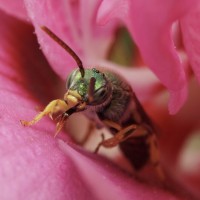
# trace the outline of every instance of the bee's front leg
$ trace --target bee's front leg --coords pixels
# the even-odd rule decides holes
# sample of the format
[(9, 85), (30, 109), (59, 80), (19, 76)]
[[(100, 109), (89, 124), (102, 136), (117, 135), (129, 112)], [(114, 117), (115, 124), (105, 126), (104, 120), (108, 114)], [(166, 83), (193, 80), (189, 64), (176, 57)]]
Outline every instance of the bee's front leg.
[(43, 111), (38, 114), (30, 121), (20, 120), (21, 124), (25, 126), (31, 126), (41, 120), (44, 116), (49, 115), (50, 118), (52, 119), (53, 114), (56, 114), (58, 112), (63, 112), (61, 111), (66, 112), (64, 111), (68, 109), (66, 102), (62, 100), (58, 99), (51, 101), (45, 108)]

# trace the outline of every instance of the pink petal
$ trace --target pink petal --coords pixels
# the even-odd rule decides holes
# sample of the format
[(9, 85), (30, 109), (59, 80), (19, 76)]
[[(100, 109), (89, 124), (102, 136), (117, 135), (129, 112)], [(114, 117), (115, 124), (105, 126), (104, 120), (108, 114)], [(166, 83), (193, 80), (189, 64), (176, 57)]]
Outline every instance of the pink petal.
[[(56, 76), (53, 74), (43, 56), (39, 50), (31, 27), (15, 19), (0, 12), (1, 31), (0, 34), (1, 41), (0, 50), (0, 88), (1, 86), (0, 95), (1, 122), (0, 131), (0, 155), (1, 159), (0, 172), (0, 184), (1, 190), (0, 195), (0, 199), (82, 199), (89, 199), (91, 195), (77, 171), (73, 168), (73, 164), (69, 158), (65, 156), (59, 148), (57, 142), (52, 135), (55, 129), (55, 125), (46, 118), (42, 122), (35, 126), (26, 128), (21, 125), (19, 119), (29, 119), (35, 115), (34, 107), (39, 103), (34, 100), (37, 95), (40, 99), (43, 95), (44, 102), (55, 94), (55, 83), (51, 80), (57, 80)], [(76, 189), (79, 188), (79, 193), (75, 192)], [(18, 39), (23, 37), (23, 41)]]
[[(34, 107), (39, 103), (35, 101), (42, 98), (44, 103), (48, 102), (55, 94), (58, 89), (55, 83), (59, 80), (53, 73), (39, 50), (31, 27), (15, 19), (0, 12), (1, 31), (0, 34), (1, 41), (0, 50), (0, 83), (1, 88), (0, 93), (1, 116), (0, 137), (0, 155), (1, 159), (0, 172), (0, 186), (1, 188), (0, 199), (80, 199), (105, 199), (104, 195), (121, 199), (129, 199), (133, 197), (137, 197), (137, 199), (144, 199), (144, 197), (149, 197), (163, 199), (178, 199), (169, 193), (159, 189), (140, 184), (118, 170), (108, 164), (95, 155), (88, 154), (84, 152), (78, 152), (60, 141), (57, 145), (57, 140), (51, 136), (56, 126), (46, 118), (36, 125), (32, 127), (23, 128), (19, 122), (20, 119), (29, 119), (35, 114)], [(99, 184), (94, 182), (94, 178), (88, 171), (92, 173), (99, 180)], [(63, 137), (63, 139), (69, 143), (69, 138)], [(100, 182), (106, 184), (100, 187)], [(18, 39), (23, 37), (23, 42)], [(62, 150), (58, 147), (61, 146)]]
[[(197, 165), (198, 159), (196, 159), (197, 163), (188, 162), (187, 164), (194, 169), (194, 165), (197, 170), (191, 171), (192, 175), (193, 176), (189, 176), (187, 172), (183, 171), (179, 165), (180, 161), (180, 152), (182, 156), (186, 156), (181, 153), (185, 143), (192, 135), (195, 131), (199, 131), (199, 127), (200, 111), (199, 104), (200, 100), (199, 85), (195, 79), (191, 79), (189, 82), (189, 91), (190, 91), (187, 102), (180, 111), (176, 115), (170, 116), (165, 106), (159, 104), (162, 100), (158, 99), (151, 104), (156, 104), (157, 109), (149, 110), (150, 113), (153, 120), (158, 127), (159, 133), (159, 141), (162, 154), (163, 161), (165, 166), (170, 172), (171, 176), (181, 185), (186, 189), (182, 190), (189, 191), (198, 199), (200, 198), (200, 180), (199, 165)], [(192, 155), (190, 155), (190, 159), (192, 159)], [(162, 101), (163, 104), (167, 103)], [(189, 151), (192, 149), (186, 149)]]
[(74, 68), (78, 66), (77, 65), (70, 55), (57, 44), (43, 32), (40, 30), (40, 26), (44, 25), (48, 27), (57, 35), (71, 47), (80, 57), (85, 65), (98, 64), (98, 59), (104, 56), (113, 36), (113, 26), (100, 27), (95, 27), (94, 20), (99, 3), (99, 1), (83, 1), (78, 2), (70, 1), (67, 2), (63, 1), (62, 2), (53, 0), (40, 2), (40, 1), (29, 0), (25, 0), (25, 5), (28, 11), (28, 13), (36, 29), (36, 33), (38, 36), (39, 41), (45, 54), (51, 65), (56, 72), (62, 79), (66, 79), (67, 74)]
[[(162, 82), (169, 90), (171, 93), (171, 99), (169, 103), (169, 110), (172, 114), (177, 112), (182, 106), (186, 99), (187, 92), (186, 83), (186, 77), (184, 69), (177, 52), (175, 49), (170, 33), (171, 33), (171, 27), (173, 22), (187, 14), (191, 9), (195, 8), (199, 1), (195, 0), (191, 1), (187, 0), (182, 1), (181, 4), (177, 1), (162, 1), (154, 0), (148, 1), (142, 0), (128, 1), (130, 0), (122, 1), (116, 0), (114, 1), (103, 1), (100, 7), (98, 15), (98, 21), (101, 23), (105, 23), (111, 19), (116, 18), (120, 18), (128, 27), (134, 39), (138, 46), (145, 61)], [(121, 15), (118, 15), (119, 11)]]
[(14, 16), (25, 21), (28, 21), (28, 18), (26, 10), (24, 6), (24, 1), (22, 0), (14, 0), (16, 1), (10, 0), (1, 0), (0, 5), (0, 9), (1, 9), (8, 13), (9, 14)]
[[(0, 199), (75, 199), (98, 199), (100, 194), (101, 200), (104, 194), (98, 184), (93, 183), (93, 187), (86, 177), (90, 177), (90, 181), (94, 180), (92, 174), (84, 173), (76, 164), (76, 162), (84, 163), (83, 168), (88, 167), (82, 158), (94, 164), (90, 167), (90, 171), (95, 173), (96, 168), (101, 168), (101, 173), (97, 173), (97, 178), (106, 177), (107, 175), (105, 165), (95, 154), (90, 158), (87, 153), (79, 154), (76, 160), (72, 159), (76, 151), (65, 145), (64, 148), (70, 149), (69, 155), (63, 154), (52, 134), (56, 126), (46, 118), (36, 125), (32, 127), (23, 127), (18, 120), (23, 119), (29, 119), (36, 113), (34, 109), (37, 97), (39, 98), (44, 97), (44, 103), (48, 98), (53, 96), (56, 87), (55, 82), (57, 78), (51, 71), (50, 68), (39, 50), (31, 27), (15, 19), (0, 12), (1, 31), (0, 36), (2, 42), (0, 48), (0, 80), (1, 84), (0, 96), (1, 113), (0, 140), (0, 155), (1, 159), (0, 172), (0, 186), (1, 188)], [(111, 190), (108, 196), (116, 196), (116, 190), (121, 190), (118, 194), (123, 195), (124, 198), (133, 194), (140, 198), (144, 197), (143, 190), (147, 191), (146, 197), (153, 192), (147, 186), (139, 185), (137, 190), (133, 193), (134, 189), (132, 185), (132, 180), (125, 175), (121, 175), (121, 171), (116, 170), (115, 175), (115, 181), (118, 176), (124, 176), (119, 181), (123, 180), (119, 188), (114, 185), (114, 181), (110, 186)], [(176, 198), (166, 192), (153, 188), (154, 195), (165, 199), (169, 197)], [(114, 166), (109, 167), (109, 174), (114, 172)], [(23, 43), (19, 38), (23, 38)], [(65, 140), (70, 141), (65, 136)], [(96, 164), (91, 159), (95, 159)], [(130, 190), (130, 194), (125, 193)], [(137, 183), (133, 184), (136, 188)], [(125, 192), (123, 186), (125, 184)], [(115, 186), (113, 190), (111, 186)]]
[[(51, 135), (55, 127), (48, 123), (43, 123), (50, 128), (44, 129), (46, 128), (41, 129), (35, 128), (27, 130), (19, 124), (19, 119), (25, 116), (24, 114), (28, 109), (15, 109), (11, 107), (16, 113), (18, 116), (9, 115), (3, 109), (5, 117), (1, 121), (1, 140), (0, 144), (1, 148), (0, 152), (1, 160), (0, 175), (1, 177), (0, 182), (1, 188), (0, 199), (64, 199), (68, 198), (71, 199), (75, 198), (76, 199), (88, 199), (91, 195), (87, 188), (79, 185), (84, 185), (84, 182), (81, 178), (76, 170), (74, 169), (73, 164), (59, 149), (55, 139)], [(9, 95), (10, 100), (14, 100), (10, 94)], [(18, 98), (21, 104), (23, 102), (18, 96)], [(79, 193), (76, 192), (77, 188), (79, 189)], [(1, 94), (4, 99), (6, 97)]]
[(199, 20), (200, 16), (200, 5), (199, 5), (192, 12), (181, 20), (181, 27), (184, 43), (189, 59), (191, 66), (199, 82), (200, 82), (200, 60), (199, 56), (200, 48), (200, 24)]
[(167, 192), (165, 192), (157, 188), (144, 185), (137, 182), (132, 178), (127, 176), (121, 172), (106, 160), (100, 160), (96, 155), (92, 154), (87, 154), (79, 149), (77, 149), (73, 146), (67, 145), (64, 142), (60, 141), (60, 146), (67, 156), (69, 156), (74, 162), (75, 166), (79, 171), (82, 177), (84, 177), (85, 182), (92, 192), (96, 194), (96, 199), (102, 200), (107, 199), (118, 199), (122, 200), (133, 199), (141, 200), (146, 199), (158, 199), (162, 200), (166, 199), (180, 199)]
[[(1, 111), (0, 140), (0, 153), (2, 162), (0, 166), (0, 184), (3, 192), (0, 195), (0, 199), (22, 199), (24, 198), (35, 199), (103, 199), (113, 197), (124, 199), (145, 199), (149, 198), (156, 199), (177, 199), (174, 196), (157, 188), (149, 187), (132, 180), (109, 164), (93, 155), (86, 153), (59, 141), (60, 150), (56, 141), (51, 135), (54, 131), (55, 125), (47, 119), (42, 120), (40, 123), (33, 127), (23, 128), (19, 123), (19, 119), (30, 118), (36, 113), (33, 110), (38, 101), (44, 102), (45, 105), (53, 96), (57, 96), (57, 87), (56, 83), (60, 82), (50, 69), (50, 68), (39, 51), (32, 33), (33, 30), (28, 26), (1, 13), (0, 21), (2, 30), (0, 34), (1, 43), (0, 50), (1, 61), (0, 59), (1, 92), (0, 107)], [(93, 175), (95, 176), (88, 176), (88, 171)], [(94, 183), (94, 178), (99, 181)], [(21, 42), (19, 38), (23, 38), (23, 42)], [(66, 139), (69, 144), (69, 138)]]
[[(100, 188), (93, 183), (93, 187), (85, 182), (85, 175), (88, 177), (87, 173), (84, 175), (80, 169), (74, 165), (72, 160), (74, 152), (71, 148), (71, 155), (66, 156), (58, 147), (57, 141), (52, 136), (54, 129), (54, 124), (45, 118), (40, 124), (26, 128), (20, 125), (19, 120), (33, 116), (35, 112), (33, 110), (35, 104), (31, 95), (32, 86), (27, 85), (32, 83), (34, 87), (38, 89), (38, 83), (42, 87), (40, 92), (44, 93), (43, 88), (40, 84), (40, 79), (53, 90), (53, 84), (47, 80), (52, 71), (48, 71), (48, 66), (45, 62), (37, 46), (30, 27), (0, 12), (1, 28), (0, 36), (3, 42), (0, 47), (1, 62), (0, 63), (1, 91), (0, 89), (1, 96), (0, 103), (2, 116), (1, 114), (0, 138), (0, 154), (1, 158), (0, 173), (0, 184), (1, 188), (0, 199), (96, 199), (99, 194), (103, 195)], [(126, 192), (123, 191), (123, 185), (126, 184), (126, 190), (133, 191), (130, 178), (124, 177), (124, 181), (121, 185), (120, 194), (127, 196)], [(155, 195), (165, 198), (174, 197), (167, 193), (154, 189)], [(142, 192), (144, 188), (148, 191), (147, 195), (153, 192), (145, 186), (138, 186), (142, 188)], [(109, 196), (116, 196), (116, 189), (112, 190)], [(141, 198), (145, 195), (138, 190), (136, 194)], [(24, 42), (18, 40), (19, 36), (23, 38)], [(85, 157), (86, 161), (93, 162), (89, 158)], [(95, 173), (95, 168), (91, 166), (90, 169)], [(37, 79), (28, 79), (37, 76)], [(100, 175), (105, 174), (105, 169)], [(122, 173), (119, 171), (117, 177)], [(26, 86), (31, 90), (27, 91)], [(100, 161), (98, 164), (102, 165)]]

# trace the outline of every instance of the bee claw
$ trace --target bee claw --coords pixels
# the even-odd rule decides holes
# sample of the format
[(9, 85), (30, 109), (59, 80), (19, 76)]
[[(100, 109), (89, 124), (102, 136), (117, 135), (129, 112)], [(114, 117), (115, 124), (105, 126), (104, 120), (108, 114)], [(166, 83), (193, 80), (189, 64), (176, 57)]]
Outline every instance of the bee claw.
[(24, 120), (20, 120), (20, 123), (24, 126), (28, 126), (28, 122)]
[(53, 113), (51, 113), (53, 112), (49, 113), (49, 117), (52, 121), (53, 119)]
[(63, 114), (59, 116), (59, 120), (56, 125), (56, 131), (54, 137), (56, 137), (63, 127), (65, 123), (66, 119), (67, 121), (68, 115), (64, 113)]
[(56, 131), (54, 135), (54, 138), (57, 136), (63, 127), (64, 125), (64, 121), (62, 122), (58, 122), (56, 125)]
[(34, 119), (30, 121), (20, 120), (20, 122), (21, 124), (26, 127), (29, 126), (33, 125), (36, 121), (35, 119)]

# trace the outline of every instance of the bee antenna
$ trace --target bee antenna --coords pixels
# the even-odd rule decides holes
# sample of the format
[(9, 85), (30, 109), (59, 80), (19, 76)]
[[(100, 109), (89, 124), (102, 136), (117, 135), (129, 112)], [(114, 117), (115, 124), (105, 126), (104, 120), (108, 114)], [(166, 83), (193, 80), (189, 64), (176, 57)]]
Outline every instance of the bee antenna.
[(41, 29), (46, 33), (55, 41), (63, 48), (73, 57), (77, 64), (80, 70), (81, 76), (84, 77), (85, 72), (82, 62), (75, 52), (64, 42), (56, 35), (48, 28), (45, 26), (41, 26)]
[(89, 98), (89, 102), (92, 102), (94, 97), (95, 84), (96, 80), (93, 76), (90, 80), (89, 84), (88, 93)]

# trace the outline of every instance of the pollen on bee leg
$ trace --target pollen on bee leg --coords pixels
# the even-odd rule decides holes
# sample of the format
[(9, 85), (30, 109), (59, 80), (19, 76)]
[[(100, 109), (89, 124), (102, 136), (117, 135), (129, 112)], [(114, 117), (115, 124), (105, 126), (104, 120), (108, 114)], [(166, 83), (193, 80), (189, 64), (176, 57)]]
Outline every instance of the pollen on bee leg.
[(25, 126), (30, 126), (36, 123), (41, 120), (44, 116), (49, 115), (49, 116), (52, 120), (52, 115), (57, 112), (60, 111), (67, 109), (67, 105), (64, 100), (57, 99), (52, 101), (47, 105), (43, 111), (38, 114), (30, 121), (20, 120), (21, 124)]

